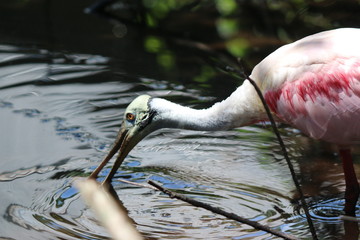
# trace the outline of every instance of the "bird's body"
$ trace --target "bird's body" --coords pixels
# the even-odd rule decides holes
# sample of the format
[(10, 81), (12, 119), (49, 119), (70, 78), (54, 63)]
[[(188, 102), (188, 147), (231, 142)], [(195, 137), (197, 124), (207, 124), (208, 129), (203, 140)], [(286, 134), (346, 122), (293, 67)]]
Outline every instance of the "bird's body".
[(252, 78), (257, 81), (262, 88), (266, 101), (276, 115), (283, 121), (299, 129), (310, 137), (323, 140), (341, 145), (360, 143), (360, 30), (354, 29), (338, 29), (317, 34), (310, 36), (288, 45), (282, 47), (266, 58), (253, 69)]
[[(278, 120), (294, 126), (310, 137), (338, 144), (340, 147), (346, 180), (346, 198), (351, 202), (345, 211), (353, 215), (359, 193), (359, 186), (357, 182), (349, 152), (349, 145), (360, 142), (360, 29), (352, 29), (348, 28), (328, 31), (309, 36), (280, 48), (261, 61), (252, 71), (250, 78), (255, 81), (260, 88), (267, 103)], [(249, 125), (256, 122), (267, 120), (267, 116), (259, 97), (251, 84), (247, 80), (226, 99), (207, 109), (197, 110), (179, 105), (160, 98), (152, 98), (146, 95), (140, 96), (131, 103), (126, 110), (123, 124), (113, 148), (105, 159), (90, 177), (96, 177), (100, 171), (119, 148), (120, 153), (106, 181), (110, 181), (112, 177), (129, 151), (143, 138), (150, 133), (160, 128), (178, 128), (196, 130), (224, 130)]]
[[(316, 34), (280, 48), (260, 62), (254, 69), (250, 77), (255, 81), (262, 91), (267, 103), (278, 118), (278, 120), (293, 126), (312, 138), (323, 140), (341, 145), (348, 145), (360, 142), (360, 30), (348, 29), (340, 29)], [(170, 127), (184, 128), (196, 130), (221, 130), (244, 126), (267, 119), (263, 106), (253, 87), (249, 82), (245, 81), (230, 97), (208, 109), (196, 110), (168, 102), (162, 99), (152, 99), (149, 103), (151, 108), (164, 113)]]

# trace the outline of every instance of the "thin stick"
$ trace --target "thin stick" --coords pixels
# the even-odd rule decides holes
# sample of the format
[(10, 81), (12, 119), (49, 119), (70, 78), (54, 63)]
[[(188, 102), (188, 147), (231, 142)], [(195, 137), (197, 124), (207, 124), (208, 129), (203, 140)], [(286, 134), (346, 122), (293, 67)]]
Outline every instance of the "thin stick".
[(270, 110), (264, 98), (260, 89), (257, 85), (255, 81), (248, 75), (243, 73), (238, 70), (228, 66), (227, 65), (226, 70), (234, 73), (238, 75), (239, 77), (245, 75), (247, 80), (252, 84), (256, 91), (265, 109), (269, 119), (271, 123), (271, 125), (280, 145), (285, 159), (289, 168), (293, 181), (300, 196), (300, 200), (305, 213), (308, 224), (312, 235), (313, 239), (317, 240), (318, 239), (315, 228), (312, 221), (307, 204), (305, 200), (303, 192), (297, 179), (293, 165), (289, 158), (287, 150), (276, 125), (274, 119)]
[(158, 190), (158, 189), (150, 185), (151, 186), (147, 185), (138, 183), (122, 179), (117, 179), (117, 181), (125, 183), (136, 186), (141, 187), (148, 188), (154, 190)]
[(356, 222), (360, 222), (360, 220), (355, 217), (350, 216), (346, 215), (341, 215), (339, 218), (339, 219), (347, 221)]
[(261, 224), (257, 222), (246, 219), (237, 215), (236, 214), (227, 212), (221, 209), (195, 200), (187, 197), (181, 194), (173, 192), (165, 188), (150, 180), (147, 182), (162, 192), (170, 196), (171, 198), (175, 198), (183, 201), (188, 203), (193, 206), (203, 208), (217, 214), (224, 216), (228, 218), (248, 225), (258, 230), (261, 230), (277, 236), (288, 240), (293, 240), (298, 239), (293, 236), (284, 233), (276, 230), (274, 230), (267, 226)]
[[(256, 229), (263, 230), (272, 234), (279, 236), (278, 233), (282, 234), (285, 239), (294, 239), (296, 238), (278, 231), (270, 229), (269, 227), (262, 225), (254, 221), (249, 220), (236, 215), (235, 214), (226, 212), (218, 208), (215, 208), (211, 206), (204, 203), (198, 202), (195, 200), (190, 199), (183, 195), (175, 193), (167, 189), (166, 189), (150, 180), (147, 182), (151, 185), (148, 185), (142, 184), (126, 180), (120, 179), (116, 180), (118, 181), (139, 187), (143, 187), (158, 191), (161, 191), (167, 194), (172, 198), (176, 198), (180, 200), (182, 200), (191, 204), (192, 205), (204, 208), (208, 210), (210, 208), (213, 210), (209, 210), (215, 213), (218, 213), (224, 216), (242, 223), (247, 224), (255, 228)], [(198, 206), (200, 204), (205, 205), (208, 207)], [(264, 228), (266, 228), (266, 230), (260, 228), (257, 226), (260, 226)], [(221, 211), (225, 214), (223, 214), (215, 211)], [(199, 204), (198, 205), (195, 205), (194, 202)], [(235, 217), (229, 217), (230, 215)], [(188, 200), (183, 200), (186, 199)]]

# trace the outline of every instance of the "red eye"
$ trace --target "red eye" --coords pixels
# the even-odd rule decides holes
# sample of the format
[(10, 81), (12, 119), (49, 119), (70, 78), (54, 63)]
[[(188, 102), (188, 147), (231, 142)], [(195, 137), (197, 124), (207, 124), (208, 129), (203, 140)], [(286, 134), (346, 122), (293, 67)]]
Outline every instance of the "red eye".
[(126, 120), (131, 121), (133, 121), (135, 119), (135, 115), (131, 113), (127, 113), (126, 116)]

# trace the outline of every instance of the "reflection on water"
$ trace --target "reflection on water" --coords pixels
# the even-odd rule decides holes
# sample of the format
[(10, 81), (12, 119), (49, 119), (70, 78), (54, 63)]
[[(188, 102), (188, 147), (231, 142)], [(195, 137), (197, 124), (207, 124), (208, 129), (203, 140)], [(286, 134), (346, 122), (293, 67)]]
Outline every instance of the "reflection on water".
[[(117, 48), (120, 60), (98, 54), (85, 54), (74, 51), (58, 51), (41, 48), (25, 48), (14, 45), (0, 45), (0, 130), (1, 134), (0, 191), (0, 238), (27, 239), (108, 239), (109, 235), (99, 223), (93, 212), (85, 205), (73, 183), (76, 178), (88, 176), (107, 152), (116, 135), (124, 109), (135, 96), (145, 93), (169, 99), (190, 106), (206, 106), (227, 91), (207, 83), (205, 77), (215, 77), (218, 73), (203, 63), (194, 62), (185, 55), (176, 60), (192, 65), (183, 76), (191, 75), (194, 68), (202, 69), (191, 87), (180, 82), (163, 80), (150, 61), (142, 66), (135, 57), (126, 55), (126, 48)], [(118, 195), (142, 234), (150, 239), (276, 239), (273, 236), (170, 198), (153, 190), (136, 187), (117, 181), (121, 178), (144, 184), (149, 179), (158, 182), (165, 187), (210, 204), (301, 238), (306, 238), (310, 236), (305, 217), (300, 209), (296, 192), (276, 139), (266, 123), (230, 131), (210, 132), (178, 131), (166, 129), (156, 132), (144, 140), (133, 150), (115, 176), (113, 184)], [(283, 126), (281, 130), (305, 193), (320, 239), (357, 239), (358, 224), (341, 220), (344, 186), (342, 168), (332, 146), (311, 140), (303, 136), (296, 130)], [(108, 174), (109, 167), (100, 173), (100, 181)], [(360, 170), (358, 161), (355, 166), (359, 176)], [(207, 93), (201, 92), (200, 87), (206, 88)], [(141, 57), (148, 55), (134, 51)]]
[[(28, 53), (15, 47), (3, 46), (0, 54), (1, 74), (1, 129), (6, 137), (2, 139), (3, 153), (2, 172), (0, 176), (3, 194), (1, 210), (4, 214), (1, 224), (4, 237), (14, 237), (18, 239), (29, 235), (37, 239), (45, 238), (106, 239), (109, 235), (100, 225), (93, 213), (84, 204), (73, 184), (74, 178), (88, 176), (108, 150), (115, 136), (124, 107), (137, 95), (145, 92), (160, 96), (182, 96), (185, 104), (193, 99), (204, 101), (208, 99), (193, 91), (190, 95), (184, 86), (168, 91), (176, 86), (139, 78), (137, 82), (129, 83), (107, 81), (94, 85), (94, 79), (102, 79), (111, 71), (108, 58), (99, 56), (69, 54), (65, 57), (45, 51)], [(119, 197), (142, 233), (148, 238), (165, 239), (181, 238), (202, 239), (216, 239), (220, 238), (247, 239), (251, 238), (266, 239), (274, 237), (246, 226), (169, 198), (152, 190), (139, 188), (122, 183), (116, 179), (125, 179), (144, 184), (148, 179), (155, 180), (168, 188), (242, 216), (291, 234), (302, 237), (310, 236), (303, 213), (297, 211), (297, 197), (287, 167), (282, 159), (280, 150), (270, 130), (260, 125), (224, 132), (203, 132), (164, 130), (155, 133), (142, 142), (130, 155), (115, 177), (113, 183)], [(303, 137), (296, 131), (283, 129), (290, 154), (296, 162), (317, 228), (324, 238), (341, 237), (345, 232), (340, 218), (343, 202), (343, 190), (342, 171), (336, 156), (330, 155), (325, 158), (314, 152), (313, 141)], [(100, 180), (105, 177), (109, 168), (100, 174)], [(318, 170), (329, 169), (326, 173)]]

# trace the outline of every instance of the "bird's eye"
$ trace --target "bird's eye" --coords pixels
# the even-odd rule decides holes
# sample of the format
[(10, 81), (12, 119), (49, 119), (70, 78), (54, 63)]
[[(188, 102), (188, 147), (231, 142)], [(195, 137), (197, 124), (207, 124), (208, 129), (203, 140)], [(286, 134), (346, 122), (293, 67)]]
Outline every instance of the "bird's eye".
[(126, 116), (126, 120), (129, 121), (134, 121), (135, 119), (135, 115), (131, 113), (127, 113)]

